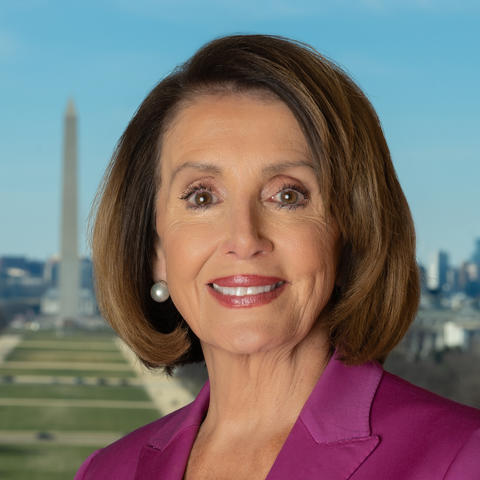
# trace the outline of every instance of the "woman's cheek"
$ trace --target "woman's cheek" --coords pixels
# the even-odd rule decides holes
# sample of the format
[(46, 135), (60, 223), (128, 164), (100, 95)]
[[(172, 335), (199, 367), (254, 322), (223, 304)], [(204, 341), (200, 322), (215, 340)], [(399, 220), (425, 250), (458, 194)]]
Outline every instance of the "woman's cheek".
[(204, 264), (214, 249), (218, 235), (212, 226), (204, 223), (195, 223), (177, 222), (169, 226), (165, 244), (167, 265), (167, 273), (170, 265), (170, 271), (174, 270), (176, 274), (181, 277), (186, 276), (192, 276), (192, 274), (197, 273), (199, 268)]

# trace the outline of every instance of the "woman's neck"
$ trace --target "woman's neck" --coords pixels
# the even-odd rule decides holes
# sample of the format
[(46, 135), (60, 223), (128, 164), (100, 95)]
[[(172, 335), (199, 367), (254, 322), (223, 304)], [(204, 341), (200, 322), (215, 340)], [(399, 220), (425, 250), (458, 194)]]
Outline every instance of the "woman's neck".
[(202, 435), (213, 436), (219, 438), (237, 438), (255, 434), (256, 437), (280, 434), (290, 430), (329, 360), (329, 348), (326, 336), (320, 328), (313, 330), (301, 343), (290, 349), (286, 346), (273, 350), (247, 355), (238, 355), (224, 350), (203, 345), (210, 382), (210, 400), (209, 409), (201, 430)]

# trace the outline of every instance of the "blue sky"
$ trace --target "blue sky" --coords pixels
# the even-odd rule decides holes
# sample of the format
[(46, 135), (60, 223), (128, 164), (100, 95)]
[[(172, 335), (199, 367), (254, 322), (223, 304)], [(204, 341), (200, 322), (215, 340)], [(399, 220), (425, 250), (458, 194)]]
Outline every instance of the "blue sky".
[[(315, 0), (255, 0), (103, 0), (75, 2), (39, 0), (1, 0), (0, 13), (0, 253), (44, 258), (59, 251), (60, 187), (62, 135), (62, 119), (68, 97), (73, 96), (79, 116), (79, 183), (81, 232), (92, 200), (115, 144), (142, 99), (161, 78), (212, 38), (233, 33), (265, 33), (282, 35), (306, 42), (341, 65), (365, 91), (379, 114), (392, 153), (393, 161), (416, 221), (418, 258), (425, 263), (433, 251), (440, 248), (448, 250), (455, 265), (472, 254), (474, 237), (480, 237), (480, 52), (480, 7), (478, 1), (391, 0)], [(82, 251), (88, 251), (82, 232)]]

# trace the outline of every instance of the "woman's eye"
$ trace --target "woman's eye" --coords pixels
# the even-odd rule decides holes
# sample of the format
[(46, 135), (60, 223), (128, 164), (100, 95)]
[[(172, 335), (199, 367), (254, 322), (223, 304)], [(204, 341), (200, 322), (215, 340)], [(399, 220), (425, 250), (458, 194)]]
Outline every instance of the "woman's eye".
[(201, 207), (209, 204), (212, 203), (214, 197), (213, 194), (207, 191), (201, 191), (199, 192), (194, 192), (189, 199), (191, 204), (192, 202), (196, 207)]
[(298, 207), (302, 207), (306, 206), (309, 197), (308, 192), (304, 189), (297, 186), (293, 187), (289, 186), (285, 186), (279, 192), (271, 197), (275, 201), (277, 202), (277, 208), (285, 208), (293, 209)]
[(207, 207), (214, 203), (218, 200), (209, 187), (200, 185), (198, 185), (187, 191), (180, 197), (182, 200), (186, 200), (188, 207), (194, 209)]
[(298, 202), (299, 193), (293, 190), (284, 190), (286, 191), (279, 192), (280, 199), (282, 203), (290, 204), (294, 204)]

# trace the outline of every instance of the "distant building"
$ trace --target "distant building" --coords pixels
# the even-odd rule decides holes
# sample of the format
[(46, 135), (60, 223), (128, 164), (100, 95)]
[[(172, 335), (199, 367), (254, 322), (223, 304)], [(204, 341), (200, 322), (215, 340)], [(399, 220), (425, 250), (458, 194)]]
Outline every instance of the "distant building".
[(480, 238), (477, 238), (475, 241), (475, 246), (474, 251), (471, 258), (472, 262), (480, 266)]
[(33, 277), (42, 277), (44, 268), (44, 262), (39, 260), (33, 260), (23, 256), (0, 256), (0, 277), (8, 277), (10, 272), (14, 270), (20, 270), (24, 271), (26, 275)]
[(447, 276), (449, 268), (449, 262), (448, 255), (446, 252), (439, 250), (441, 251), (436, 252), (431, 261), (428, 267), (427, 274), (427, 289), (434, 291), (444, 291), (449, 290), (448, 280)]
[(93, 266), (92, 260), (88, 257), (84, 257), (80, 259), (80, 285), (82, 289), (88, 289), (93, 292), (94, 290)]
[(452, 321), (446, 321), (443, 326), (443, 339), (444, 347), (449, 348), (459, 348), (463, 350), (467, 348), (467, 336), (465, 330), (454, 322)]
[(447, 280), (448, 290), (451, 294), (452, 293), (460, 291), (459, 286), (459, 269), (452, 266), (449, 266), (447, 272)]
[[(3, 323), (10, 321), (16, 314), (26, 314), (59, 315), (59, 292), (58, 294), (60, 261), (58, 256), (54, 256), (45, 261), (33, 260), (23, 256), (0, 256), (0, 312), (6, 319)], [(78, 296), (78, 311), (80, 316), (90, 317), (98, 314), (93, 283), (93, 266), (90, 258), (84, 257), (79, 260), (80, 270), (80, 288)]]
[[(40, 308), (40, 313), (45, 316), (58, 316), (60, 311), (59, 277), (60, 261), (59, 256), (53, 256), (45, 264), (44, 278), (48, 287), (41, 299)], [(87, 257), (82, 257), (79, 262), (80, 270), (80, 288), (78, 294), (78, 307), (76, 307), (79, 317), (92, 316), (98, 313), (94, 290), (93, 271), (93, 265), (91, 259)]]
[(58, 256), (51, 256), (45, 263), (43, 275), (45, 281), (49, 288), (58, 287), (59, 277), (59, 267), (60, 261)]
[(426, 290), (427, 286), (426, 282), (427, 280), (427, 273), (426, 269), (422, 264), (418, 264), (419, 274), (420, 279), (420, 283), (422, 291)]
[(0, 328), (3, 324), (8, 324), (13, 317), (18, 314), (34, 314), (39, 312), (40, 308), (40, 298), (45, 292), (47, 287), (44, 281), (43, 276), (44, 262), (37, 260), (32, 260), (22, 256), (2, 256), (0, 259), (0, 317), (2, 317)]
[[(60, 297), (58, 288), (49, 288), (41, 298), (40, 309), (40, 313), (45, 316), (58, 316), (60, 312)], [(98, 314), (95, 297), (91, 289), (83, 288), (79, 290), (78, 301), (78, 305), (77, 309), (80, 317), (86, 317), (93, 316)]]
[[(22, 256), (2, 256), (0, 259), (0, 299), (11, 301), (12, 300), (18, 301), (25, 298), (38, 299), (43, 294), (46, 288), (43, 277), (44, 262), (37, 260), (32, 260)], [(31, 305), (35, 306), (35, 299)]]
[[(44, 279), (49, 288), (58, 288), (59, 284), (60, 256), (56, 255), (48, 259), (45, 263), (43, 274)], [(80, 265), (80, 288), (87, 289), (94, 291), (93, 270), (93, 265), (92, 260), (88, 257), (83, 257), (79, 259)]]

